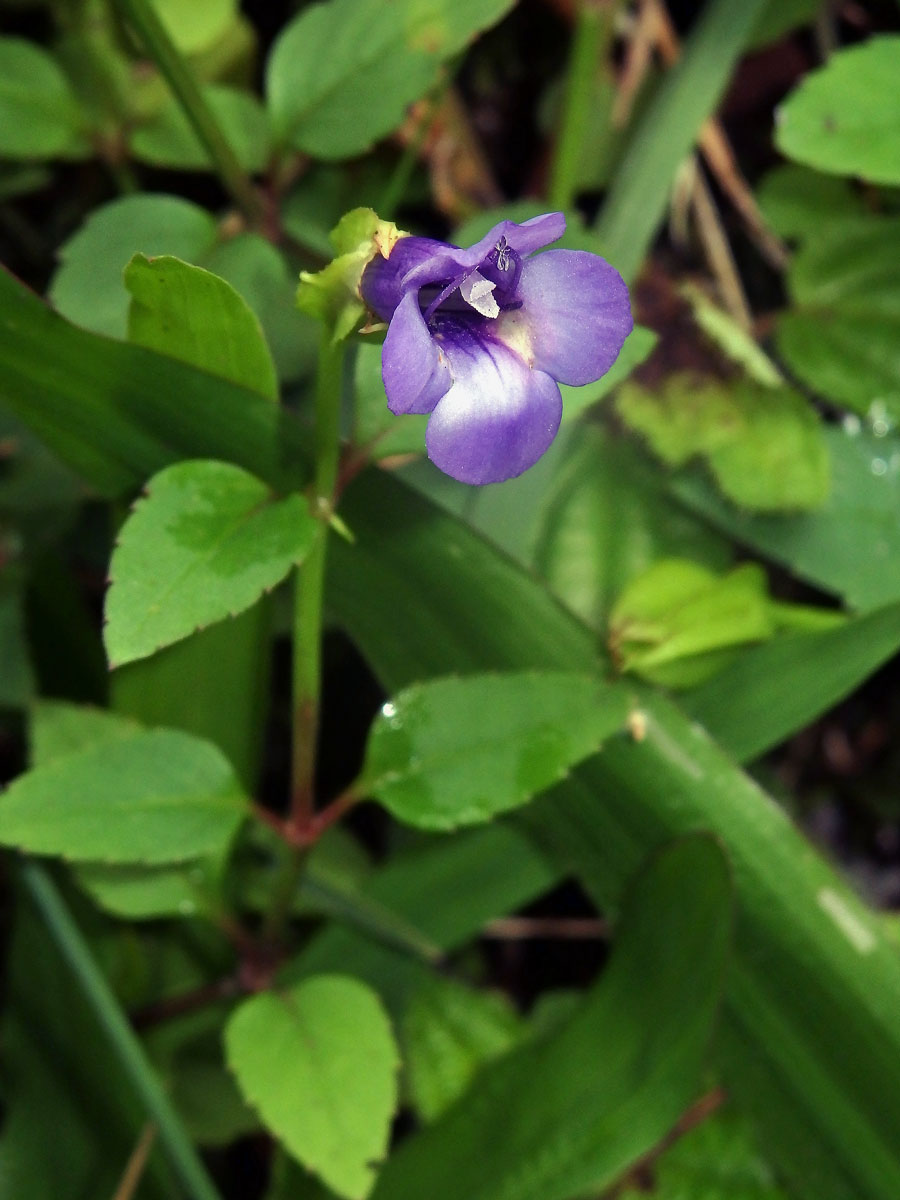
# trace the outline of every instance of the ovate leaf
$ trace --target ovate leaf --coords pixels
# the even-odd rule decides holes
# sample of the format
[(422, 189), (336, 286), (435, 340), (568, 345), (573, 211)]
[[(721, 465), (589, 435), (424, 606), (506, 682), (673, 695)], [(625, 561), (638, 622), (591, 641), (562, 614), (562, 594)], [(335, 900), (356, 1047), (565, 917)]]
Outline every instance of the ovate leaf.
[(381, 0), (329, 0), (304, 9), (277, 37), (267, 67), (267, 92), (269, 107), (281, 138), (294, 148), (319, 158), (336, 159), (358, 154), (399, 125), (409, 105), (434, 83), (441, 62), (461, 50), (478, 32), (494, 24), (512, 5), (512, 0), (399, 0), (386, 10)]
[(900, 89), (896, 88), (900, 40), (898, 36), (876, 36), (860, 45), (835, 52), (824, 66), (808, 75), (780, 108), (776, 125), (776, 143), (783, 154), (809, 166), (835, 174), (858, 175), (871, 182), (890, 185), (900, 184)]
[(90, 151), (85, 134), (85, 120), (68, 80), (54, 59), (38, 45), (21, 38), (0, 37), (0, 157), (18, 158), (83, 157)]
[(258, 319), (247, 303), (229, 283), (208, 271), (167, 255), (150, 259), (138, 253), (125, 267), (124, 280), (132, 299), (129, 314), (129, 337), (132, 341), (184, 361), (276, 400), (279, 395), (275, 368)]
[(360, 1200), (368, 1194), (375, 1177), (375, 1165), (386, 1153), (391, 1120), (397, 1103), (396, 1080), (398, 1057), (389, 1022), (376, 994), (359, 981), (344, 976), (324, 975), (308, 979), (293, 987), (260, 994), (242, 1003), (231, 1018), (225, 1031), (227, 1059), (243, 1093), (285, 1148), (340, 1196)]
[(159, 194), (138, 194), (117, 199), (93, 210), (83, 225), (59, 249), (60, 265), (54, 276), (49, 293), (54, 306), (71, 320), (97, 332), (119, 337), (126, 335), (128, 298), (123, 286), (122, 272), (136, 251), (147, 255), (170, 254), (186, 260), (196, 261), (208, 255), (218, 240), (215, 218), (206, 210), (179, 197)]
[(228, 762), (213, 745), (178, 731), (158, 729), (102, 741), (38, 767), (15, 780), (0, 799), (0, 843), (37, 854), (54, 855), (77, 861), (162, 864), (222, 853), (244, 815), (246, 800)]
[[(130, 139), (131, 150), (136, 158), (154, 165), (187, 170), (215, 170), (214, 164), (187, 119), (181, 106), (173, 97), (146, 123), (136, 128)], [(203, 90), (205, 98), (241, 165), (248, 171), (257, 172), (264, 168), (271, 153), (271, 131), (267, 115), (257, 99), (250, 93), (219, 85), (210, 85)]]
[(599, 1194), (664, 1136), (699, 1091), (702, 1065), (724, 977), (725, 957), (730, 938), (730, 879), (724, 856), (713, 839), (695, 835), (667, 847), (641, 872), (624, 908), (611, 964), (571, 1018), (482, 1071), (466, 1094), (427, 1130), (403, 1144), (385, 1166), (374, 1193), (375, 1200), (513, 1200), (557, 1200)]
[(370, 733), (362, 776), (355, 786), (356, 792), (376, 798), (399, 819), (424, 829), (447, 829), (489, 820), (492, 816), (520, 805), (564, 777), (573, 765), (599, 749), (604, 739), (625, 728), (628, 706), (626, 692), (590, 676), (564, 672), (524, 672), (437, 680), (409, 687), (384, 705)]
[(105, 645), (113, 666), (141, 658), (209, 624), (246, 609), (304, 559), (319, 528), (304, 498), (295, 494), (280, 500), (257, 478), (229, 463), (201, 460), (174, 464), (154, 477), (122, 529), (111, 561), (106, 610)]

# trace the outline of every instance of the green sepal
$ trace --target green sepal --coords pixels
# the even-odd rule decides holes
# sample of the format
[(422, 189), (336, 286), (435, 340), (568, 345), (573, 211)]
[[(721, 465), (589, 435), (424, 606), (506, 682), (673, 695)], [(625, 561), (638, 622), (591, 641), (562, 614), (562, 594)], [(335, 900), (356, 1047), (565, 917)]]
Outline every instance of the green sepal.
[(346, 213), (331, 232), (330, 239), (337, 253), (332, 262), (318, 272), (301, 272), (297, 296), (297, 307), (306, 314), (322, 321), (331, 327), (334, 341), (344, 340), (357, 328), (367, 309), (360, 293), (360, 283), (365, 268), (378, 253), (387, 258), (399, 238), (408, 235), (391, 222), (381, 220), (371, 208), (360, 207)]

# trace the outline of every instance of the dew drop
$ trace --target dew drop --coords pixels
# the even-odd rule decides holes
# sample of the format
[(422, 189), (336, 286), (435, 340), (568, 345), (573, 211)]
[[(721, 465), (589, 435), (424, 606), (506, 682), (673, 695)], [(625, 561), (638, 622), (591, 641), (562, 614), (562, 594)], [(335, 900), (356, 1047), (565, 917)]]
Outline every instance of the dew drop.
[(850, 436), (854, 436), (858, 435), (861, 429), (862, 425), (860, 418), (854, 414), (846, 414), (842, 421), (842, 426), (846, 434)]
[(887, 462), (881, 458), (874, 458), (871, 463), (871, 468), (872, 474), (878, 477), (883, 476), (887, 473), (888, 467)]
[(381, 712), (384, 717), (389, 720), (396, 716), (396, 706), (391, 702), (386, 702), (382, 707)]

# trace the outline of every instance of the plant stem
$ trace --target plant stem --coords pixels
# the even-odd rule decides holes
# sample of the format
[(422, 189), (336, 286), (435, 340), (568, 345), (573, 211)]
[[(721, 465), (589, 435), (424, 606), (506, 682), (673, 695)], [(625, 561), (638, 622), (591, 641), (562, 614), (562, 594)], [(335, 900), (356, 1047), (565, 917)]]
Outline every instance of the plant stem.
[(315, 398), (315, 443), (316, 465), (312, 503), (320, 524), (319, 534), (302, 565), (296, 570), (292, 649), (292, 756), (290, 808), (283, 832), (291, 847), (273, 887), (273, 900), (264, 924), (265, 935), (277, 942), (300, 882), (316, 830), (315, 779), (320, 702), (322, 621), (327, 542), (338, 471), (340, 410), (344, 342), (333, 340), (331, 328), (325, 325), (321, 335)]
[(21, 869), (21, 877), (57, 948), (75, 976), (98, 1021), (108, 1037), (122, 1068), (157, 1128), (160, 1140), (168, 1153), (173, 1166), (191, 1200), (222, 1200), (170, 1102), (139, 1041), (93, 957), (89, 948), (48, 872), (39, 864), (26, 861)]
[(148, 53), (169, 85), (209, 156), (222, 182), (248, 221), (254, 225), (259, 223), (263, 214), (262, 201), (249, 176), (242, 166), (201, 91), (191, 67), (171, 39), (149, 0), (116, 0), (119, 10), (138, 33)]
[(549, 200), (552, 207), (564, 211), (572, 209), (579, 185), (579, 167), (584, 145), (586, 128), (596, 97), (594, 82), (601, 58), (610, 36), (615, 8), (613, 0), (581, 0), (578, 8), (567, 74), (560, 128), (551, 173)]
[(300, 831), (310, 824), (314, 811), (314, 781), (319, 717), (322, 617), (327, 539), (337, 476), (343, 344), (332, 340), (331, 330), (325, 327), (321, 337), (315, 399), (315, 436), (316, 458), (313, 505), (320, 522), (319, 534), (304, 562), (296, 573), (293, 636), (293, 745), (289, 825)]

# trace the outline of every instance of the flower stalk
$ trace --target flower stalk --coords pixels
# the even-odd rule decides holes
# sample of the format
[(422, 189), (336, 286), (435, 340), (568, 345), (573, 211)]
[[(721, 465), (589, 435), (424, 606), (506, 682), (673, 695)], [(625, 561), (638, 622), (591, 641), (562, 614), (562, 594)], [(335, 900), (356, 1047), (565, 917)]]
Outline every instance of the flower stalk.
[(189, 64), (173, 42), (149, 0), (116, 0), (119, 11), (137, 33), (144, 46), (168, 84), (209, 156), (223, 184), (249, 223), (255, 226), (259, 224), (263, 215), (262, 201), (250, 177), (240, 163), (218, 120), (205, 99)]

